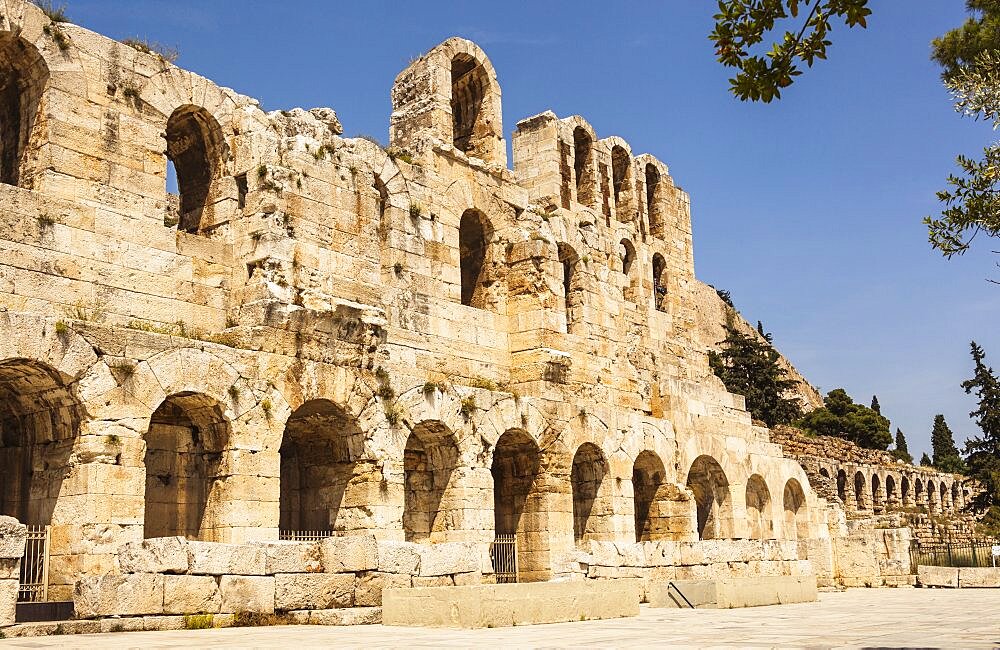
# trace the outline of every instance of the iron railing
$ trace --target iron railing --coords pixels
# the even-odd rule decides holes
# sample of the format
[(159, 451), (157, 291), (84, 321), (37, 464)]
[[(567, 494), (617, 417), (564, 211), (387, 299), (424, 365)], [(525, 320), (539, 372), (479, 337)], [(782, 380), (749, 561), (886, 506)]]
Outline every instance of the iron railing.
[(294, 541), (319, 541), (323, 539), (335, 536), (333, 531), (327, 530), (306, 530), (302, 531), (288, 530), (279, 530), (279, 540)]
[(50, 543), (50, 527), (40, 525), (28, 525), (25, 546), (25, 551), (21, 561), (18, 597), (18, 602), (47, 602), (49, 553)]
[(490, 547), (490, 554), (497, 583), (518, 583), (517, 543), (515, 534), (511, 534), (497, 535)]
[(916, 572), (916, 567), (921, 565), (928, 566), (959, 567), (993, 567), (992, 547), (994, 543), (987, 541), (974, 541), (963, 543), (923, 544), (914, 544), (911, 548), (911, 560), (913, 571)]

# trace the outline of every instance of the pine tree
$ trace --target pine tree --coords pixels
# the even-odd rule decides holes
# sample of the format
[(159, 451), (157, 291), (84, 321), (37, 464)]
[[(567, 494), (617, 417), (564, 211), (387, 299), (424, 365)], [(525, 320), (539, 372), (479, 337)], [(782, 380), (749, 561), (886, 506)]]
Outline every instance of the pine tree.
[(934, 418), (931, 439), (933, 458), (932, 466), (945, 472), (964, 473), (967, 469), (958, 452), (953, 435), (942, 414), (937, 414)]
[(892, 453), (894, 457), (907, 463), (912, 464), (913, 462), (913, 457), (908, 451), (907, 443), (904, 434), (898, 426), (895, 435), (895, 448)]
[(721, 343), (721, 352), (710, 352), (709, 359), (712, 370), (722, 380), (728, 391), (745, 396), (747, 408), (755, 419), (763, 421), (770, 427), (791, 422), (801, 416), (801, 405), (797, 399), (785, 397), (786, 393), (796, 387), (796, 382), (787, 378), (787, 372), (778, 364), (779, 354), (773, 349), (771, 334), (762, 334), (763, 341), (757, 337), (739, 332), (730, 322), (725, 325), (726, 337)]
[(991, 508), (986, 519), (995, 523), (994, 535), (1000, 534), (1000, 382), (992, 368), (987, 366), (983, 349), (972, 341), (971, 352), (975, 365), (974, 377), (961, 385), (967, 394), (975, 393), (978, 401), (978, 408), (970, 414), (982, 432), (982, 436), (971, 437), (966, 443), (965, 450), (968, 455), (967, 460), (970, 475), (981, 481), (986, 490), (974, 499), (974, 506), (981, 509)]
[(924, 452), (921, 457), (920, 461), (920, 465), (924, 467), (928, 467), (932, 466), (932, 462), (926, 452)]
[(873, 395), (870, 408), (877, 414), (881, 415), (880, 406), (877, 395)]
[(797, 424), (806, 431), (819, 435), (826, 435), (847, 439), (864, 448), (886, 450), (892, 439), (889, 420), (862, 404), (856, 404), (843, 388), (839, 388), (829, 392), (824, 399), (824, 407), (816, 409), (805, 415)]

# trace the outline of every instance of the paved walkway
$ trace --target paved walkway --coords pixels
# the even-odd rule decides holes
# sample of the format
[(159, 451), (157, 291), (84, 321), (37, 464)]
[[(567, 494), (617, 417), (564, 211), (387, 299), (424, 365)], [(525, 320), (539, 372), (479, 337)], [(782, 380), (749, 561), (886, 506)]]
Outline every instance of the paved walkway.
[(0, 640), (1, 648), (79, 647), (84, 648), (224, 648), (279, 647), (299, 649), (309, 647), (579, 647), (586, 646), (609, 647), (850, 647), (854, 646), (1000, 648), (1000, 589), (931, 590), (927, 589), (856, 589), (841, 593), (823, 593), (818, 603), (726, 610), (663, 610), (644, 607), (638, 618), (481, 630), (451, 630), (378, 626), (341, 627), (293, 626), (164, 632), (145, 632)]

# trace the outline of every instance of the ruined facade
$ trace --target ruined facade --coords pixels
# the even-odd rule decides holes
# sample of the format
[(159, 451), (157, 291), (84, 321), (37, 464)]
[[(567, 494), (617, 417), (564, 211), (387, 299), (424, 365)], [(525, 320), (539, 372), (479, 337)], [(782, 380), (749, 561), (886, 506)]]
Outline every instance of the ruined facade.
[[(483, 548), (485, 580), (492, 572), (486, 549), (497, 535), (515, 536), (521, 581), (589, 574), (592, 566), (648, 568), (685, 564), (746, 571), (835, 574), (836, 505), (817, 494), (803, 468), (782, 450), (711, 373), (697, 323), (690, 204), (665, 164), (617, 137), (600, 137), (583, 118), (542, 113), (517, 123), (512, 142), (513, 169), (508, 168), (497, 75), (484, 52), (468, 40), (451, 38), (408, 66), (395, 80), (389, 147), (343, 136), (332, 110), (263, 112), (256, 102), (145, 52), (69, 24), (54, 24), (33, 5), (14, 1), (0, 20), (0, 162), (0, 513), (51, 529), (50, 596), (66, 598), (80, 576), (116, 573), (123, 543), (170, 536), (237, 544), (314, 533), (423, 544), (464, 542)], [(652, 555), (667, 543), (699, 549), (702, 556)], [(180, 194), (166, 191), (169, 166)], [(618, 559), (600, 559), (611, 542)]]

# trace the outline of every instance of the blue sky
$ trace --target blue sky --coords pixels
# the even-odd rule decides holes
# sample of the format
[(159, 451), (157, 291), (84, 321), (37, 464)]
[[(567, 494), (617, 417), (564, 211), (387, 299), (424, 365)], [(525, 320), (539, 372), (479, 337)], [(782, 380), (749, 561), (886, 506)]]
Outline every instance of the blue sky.
[(715, 62), (709, 40), (715, 3), (708, 0), (501, 3), (275, 2), (204, 0), (73, 0), (67, 10), (74, 22), (115, 38), (139, 36), (178, 48), (179, 65), (260, 100), (265, 109), (329, 106), (337, 111), (348, 135), (369, 134), (387, 140), (391, 83), (410, 60), (453, 34), (471, 38), (483, 46), (497, 70), (504, 101), (504, 125), (508, 138), (518, 120), (550, 108), (560, 115), (583, 114), (600, 136), (621, 135), (639, 152), (648, 151), (667, 163), (676, 182), (691, 193), (697, 276), (731, 292), (738, 307), (751, 323), (761, 318), (781, 349), (823, 392), (842, 386), (861, 403), (877, 393), (884, 413), (906, 433), (913, 455), (928, 450), (932, 416), (943, 412), (960, 442), (977, 428), (967, 415), (974, 405), (958, 385), (972, 373), (969, 340), (983, 344), (994, 366), (1000, 367), (1000, 288), (985, 281), (1000, 278), (998, 241), (981, 240), (971, 254), (948, 261), (930, 249), (920, 218), (939, 210), (934, 192), (943, 187), (957, 153), (977, 155), (994, 136), (989, 126), (957, 116), (929, 58), (929, 41), (965, 19), (963, 0), (874, 0), (868, 30), (833, 29), (830, 59), (806, 73), (772, 105), (742, 104), (727, 93), (729, 72)]

